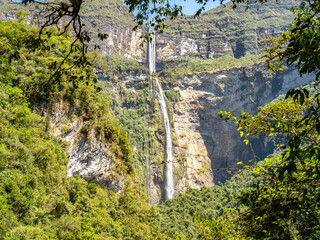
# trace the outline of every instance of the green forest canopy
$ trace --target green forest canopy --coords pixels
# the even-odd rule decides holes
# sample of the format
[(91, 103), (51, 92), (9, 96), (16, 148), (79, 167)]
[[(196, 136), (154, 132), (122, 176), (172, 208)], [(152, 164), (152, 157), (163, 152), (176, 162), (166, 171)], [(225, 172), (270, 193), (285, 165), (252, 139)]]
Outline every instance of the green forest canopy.
[[(0, 149), (0, 239), (135, 239), (157, 239), (160, 235), (154, 222), (158, 215), (156, 208), (148, 205), (144, 194), (135, 182), (129, 143), (125, 133), (109, 113), (107, 100), (93, 86), (96, 77), (91, 67), (73, 67), (72, 71), (61, 75), (60, 82), (50, 79), (52, 62), (61, 59), (70, 46), (72, 40), (59, 35), (55, 29), (48, 29), (44, 45), (29, 50), (28, 45), (37, 35), (39, 29), (29, 26), (22, 21), (17, 22), (0, 22)], [(32, 112), (31, 108), (36, 104), (43, 103), (51, 104), (59, 99), (74, 106), (76, 112), (79, 106), (81, 115), (88, 124), (83, 124), (88, 128), (95, 128), (101, 132), (109, 143), (113, 142), (113, 151), (117, 157), (120, 171), (132, 175), (127, 177), (123, 192), (117, 194), (77, 177), (66, 177), (68, 158), (66, 150), (67, 143), (51, 136), (46, 127), (49, 121)], [(71, 65), (73, 60), (72, 55), (63, 65), (67, 68)]]
[[(148, 219), (158, 216), (156, 210), (146, 204), (141, 193), (141, 202), (136, 195), (140, 196), (139, 189), (129, 182), (123, 194), (114, 194), (77, 178), (66, 178), (65, 173), (66, 156), (62, 142), (50, 139), (45, 130), (41, 118), (31, 113), (29, 106), (39, 100), (52, 97), (54, 93), (66, 92), (67, 97), (74, 85), (86, 87), (80, 80), (93, 75), (90, 68), (76, 69), (61, 77), (60, 81), (47, 82), (50, 77), (50, 69), (55, 57), (60, 58), (70, 47), (70, 40), (57, 36), (52, 29), (46, 30), (52, 41), (41, 42), (29, 56), (27, 45), (30, 41), (28, 33), (36, 33), (37, 29), (26, 26), (23, 22), (17, 23), (1, 23), (2, 32), (6, 37), (1, 37), (1, 70), (0, 74), (1, 86), (1, 152), (1, 209), (2, 213), (1, 228), (3, 238), (12, 239), (32, 238), (93, 239), (103, 236), (111, 238), (156, 238), (159, 232), (156, 224)], [(252, 172), (260, 179), (239, 197), (240, 202), (247, 208), (239, 215), (235, 215), (238, 225), (226, 218), (207, 220), (203, 218), (199, 220), (200, 236), (209, 239), (213, 237), (223, 239), (236, 233), (240, 236), (257, 239), (302, 239), (319, 237), (319, 130), (319, 99), (317, 95), (310, 99), (306, 90), (299, 90), (292, 93), (294, 100), (285, 100), (260, 109), (260, 113), (256, 117), (244, 113), (240, 119), (232, 118), (229, 113), (223, 113), (227, 118), (235, 120), (243, 134), (276, 134), (288, 140), (278, 146), (285, 150), (278, 157), (272, 158), (252, 168)], [(319, 2), (302, 3), (295, 11), (297, 17), (290, 30), (281, 37), (270, 41), (269, 56), (270, 67), (279, 67), (271, 61), (279, 60), (276, 64), (293, 64), (298, 60), (298, 68), (301, 74), (313, 72), (318, 76), (319, 40)], [(130, 173), (130, 158), (124, 154), (124, 163)], [(27, 62), (37, 70), (25, 68)], [(56, 55), (42, 57), (47, 51)], [(56, 41), (66, 43), (55, 47)], [(115, 199), (108, 205), (105, 200)], [(128, 152), (127, 147), (118, 150)], [(115, 213), (111, 211), (110, 206), (114, 206)], [(70, 61), (63, 64), (72, 64), (72, 57)], [(91, 112), (99, 117), (99, 112)]]

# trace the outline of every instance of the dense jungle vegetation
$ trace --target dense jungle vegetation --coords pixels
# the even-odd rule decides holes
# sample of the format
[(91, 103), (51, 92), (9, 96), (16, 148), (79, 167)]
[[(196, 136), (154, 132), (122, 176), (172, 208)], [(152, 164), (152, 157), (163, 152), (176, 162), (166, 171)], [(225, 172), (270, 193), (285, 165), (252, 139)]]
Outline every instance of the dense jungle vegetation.
[[(45, 44), (35, 48), (28, 45), (37, 38), (38, 28), (30, 27), (22, 20), (14, 22), (0, 22), (1, 68), (0, 78), (1, 82), (0, 87), (0, 192), (0, 239), (7, 239), (157, 239), (159, 232), (154, 221), (159, 214), (157, 209), (147, 204), (145, 196), (138, 187), (134, 179), (128, 176), (122, 193), (117, 194), (101, 188), (93, 183), (89, 183), (78, 177), (67, 178), (66, 174), (68, 158), (66, 147), (68, 143), (52, 137), (48, 128), (48, 120), (32, 112), (32, 108), (38, 104), (45, 103), (49, 105), (60, 100), (75, 107), (75, 112), (83, 117), (87, 128), (95, 128), (104, 133), (105, 141), (114, 142), (113, 151), (125, 174), (129, 174), (134, 178), (134, 171), (132, 167), (131, 148), (125, 133), (109, 113), (107, 100), (97, 90), (93, 85), (96, 78), (91, 67), (74, 67), (71, 72), (60, 75), (60, 82), (49, 78), (53, 71), (50, 67), (53, 62), (62, 60), (72, 41), (68, 37), (60, 36), (54, 28), (48, 29), (43, 38)], [(64, 65), (65, 69), (71, 67), (74, 60), (71, 56)]]
[[(255, 115), (244, 113), (238, 118), (227, 112), (220, 112), (222, 118), (235, 123), (243, 140), (250, 145), (247, 136), (260, 134), (279, 139), (276, 148), (277, 154), (251, 166), (243, 166), (244, 170), (224, 184), (198, 190), (191, 189), (157, 206), (150, 206), (139, 182), (144, 159), (142, 142), (148, 129), (144, 126), (145, 106), (148, 92), (147, 83), (143, 81), (138, 85), (138, 94), (123, 89), (123, 95), (119, 98), (106, 90), (106, 85), (118, 81), (113, 74), (104, 76), (112, 81), (96, 84), (98, 78), (90, 65), (77, 65), (80, 48), (71, 53), (68, 59), (63, 60), (73, 41), (66, 34), (62, 35), (54, 28), (47, 28), (39, 39), (38, 28), (27, 26), (21, 12), (15, 22), (0, 22), (0, 239), (320, 239), (320, 187), (319, 154), (320, 143), (320, 102), (317, 82), (313, 86), (314, 93), (311, 97), (307, 88), (289, 91), (286, 99), (274, 102), (259, 108), (259, 113)], [(36, 114), (34, 108), (46, 106), (48, 113), (58, 100), (72, 110), (67, 121), (80, 116), (85, 124), (81, 134), (85, 135), (94, 130), (103, 136), (103, 141), (111, 146), (118, 173), (126, 176), (123, 191), (115, 193), (77, 177), (66, 177), (68, 157), (67, 150), (68, 143), (52, 135), (49, 118)], [(319, 76), (319, 2), (302, 2), (299, 8), (293, 9), (296, 18), (290, 29), (279, 38), (269, 40), (270, 46), (267, 50), (267, 62), (273, 70), (282, 70), (282, 64), (297, 64), (300, 73), (315, 73), (317, 80)], [(135, 67), (133, 62), (122, 65), (123, 61), (115, 56), (108, 56), (109, 66), (114, 72), (133, 72), (142, 75), (146, 70), (140, 66)], [(181, 59), (182, 63), (196, 71), (207, 71), (211, 63), (201, 64)], [(92, 63), (104, 62), (98, 54), (94, 53), (87, 56)], [(166, 97), (172, 101), (178, 97), (170, 91)], [(137, 139), (133, 138), (133, 131), (143, 132)], [(140, 123), (133, 126), (129, 115)], [(247, 61), (256, 61), (248, 55)], [(132, 154), (137, 160), (141, 163), (133, 162)], [(159, 124), (159, 116), (153, 119)], [(115, 121), (114, 114), (118, 115)]]

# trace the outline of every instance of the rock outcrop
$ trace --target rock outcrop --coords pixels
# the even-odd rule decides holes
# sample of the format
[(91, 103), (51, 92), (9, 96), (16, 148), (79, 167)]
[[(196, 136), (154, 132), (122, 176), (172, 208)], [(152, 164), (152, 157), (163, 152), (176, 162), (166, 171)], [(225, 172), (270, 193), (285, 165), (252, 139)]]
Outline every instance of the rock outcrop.
[(105, 188), (118, 192), (122, 190), (126, 174), (117, 170), (118, 159), (112, 151), (110, 143), (106, 142), (102, 132), (99, 133), (95, 128), (91, 128), (87, 133), (83, 133), (85, 122), (82, 115), (81, 109), (74, 106), (70, 106), (66, 101), (57, 101), (53, 104), (49, 105), (45, 103), (36, 105), (34, 109), (35, 113), (45, 117), (47, 121), (47, 129), (53, 138), (59, 138), (68, 144), (67, 150), (69, 154), (68, 172), (67, 175), (72, 176), (78, 175), (89, 182), (96, 183)]
[[(176, 188), (179, 191), (184, 191), (188, 187), (199, 188), (203, 186), (210, 186), (215, 183), (222, 182), (229, 178), (230, 174), (226, 171), (218, 170), (211, 171), (211, 169), (231, 168), (238, 168), (237, 162), (241, 161), (245, 163), (254, 158), (251, 148), (242, 141), (234, 124), (224, 122), (216, 112), (220, 110), (229, 111), (239, 116), (242, 110), (251, 113), (257, 113), (257, 106), (263, 106), (288, 90), (310, 82), (314, 80), (314, 76), (309, 75), (301, 78), (296, 70), (291, 68), (282, 74), (276, 74), (272, 77), (264, 76), (260, 66), (253, 66), (244, 68), (211, 73), (191, 74), (183, 78), (179, 79), (178, 84), (175, 88), (180, 91), (180, 98), (178, 102), (172, 105), (173, 111), (174, 130), (178, 143), (175, 149), (175, 153), (176, 159), (184, 159), (185, 170), (180, 178), (177, 179)], [(250, 140), (258, 161), (273, 152), (273, 143), (267, 140), (263, 137), (255, 137)], [(180, 162), (176, 164), (176, 169), (181, 169), (182, 163)]]
[(293, 0), (280, 1), (282, 2), (269, 1), (265, 4), (261, 5), (249, 1), (248, 10), (244, 5), (237, 6), (237, 9), (232, 9), (232, 4), (228, 3), (206, 12), (195, 18), (194, 16), (187, 16), (181, 17), (173, 21), (168, 22), (168, 26), (164, 33), (158, 35), (157, 44), (158, 61), (168, 58), (174, 58), (180, 56), (202, 59), (207, 59), (220, 57), (224, 55), (230, 55), (239, 58), (248, 54), (260, 54), (263, 50), (263, 44), (265, 40), (270, 37), (277, 37), (289, 27), (289, 23), (293, 21), (293, 15), (290, 11), (290, 8), (299, 4), (299, 1)]

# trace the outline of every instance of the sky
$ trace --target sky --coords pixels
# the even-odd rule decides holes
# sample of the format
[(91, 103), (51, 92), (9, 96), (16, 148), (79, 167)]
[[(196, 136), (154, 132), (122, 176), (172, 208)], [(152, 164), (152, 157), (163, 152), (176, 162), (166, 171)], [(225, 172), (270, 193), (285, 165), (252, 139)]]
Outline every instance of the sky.
[[(194, 15), (200, 7), (202, 5), (198, 5), (195, 1), (196, 0), (174, 0), (169, 2), (174, 2), (175, 4), (183, 6), (183, 13), (186, 15)], [(220, 5), (220, 0), (208, 0), (208, 2), (206, 6), (205, 11), (207, 11)], [(22, 2), (22, 0), (11, 0), (14, 2)], [(225, 2), (229, 2), (231, 0), (225, 0)]]
[[(183, 7), (183, 13), (187, 15), (191, 15), (195, 14), (198, 9), (199, 9), (201, 5), (198, 5), (194, 0), (178, 1), (177, 0), (174, 2), (178, 5), (184, 6)], [(220, 5), (220, 0), (215, 0), (214, 2), (209, 0), (206, 7), (205, 11), (207, 11), (211, 9)]]
[[(183, 13), (186, 15), (194, 15), (201, 5), (197, 5), (199, 4), (195, 3), (195, 0), (174, 0), (173, 3), (183, 6)], [(214, 0), (214, 3), (213, 0), (208, 0), (208, 2), (206, 6), (205, 11), (207, 11), (220, 5), (220, 0)], [(22, 0), (11, 0), (14, 2), (22, 2)], [(231, 0), (225, 0), (225, 2), (229, 2)]]

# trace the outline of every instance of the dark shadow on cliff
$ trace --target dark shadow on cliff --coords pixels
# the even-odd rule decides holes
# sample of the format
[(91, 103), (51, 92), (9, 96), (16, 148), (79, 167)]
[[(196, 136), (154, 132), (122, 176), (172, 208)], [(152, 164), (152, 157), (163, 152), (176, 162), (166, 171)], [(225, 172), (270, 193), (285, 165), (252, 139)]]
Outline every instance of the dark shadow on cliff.
[[(201, 135), (204, 141), (211, 163), (212, 169), (231, 168), (238, 168), (242, 166), (236, 163), (242, 161), (244, 165), (251, 164), (256, 161), (262, 160), (268, 155), (274, 152), (274, 143), (265, 136), (258, 136), (249, 138), (252, 148), (243, 142), (235, 124), (230, 122), (227, 123), (221, 119), (217, 113), (220, 110), (233, 112), (233, 115), (240, 116), (242, 110), (253, 114), (257, 113), (259, 106), (263, 106), (274, 99), (279, 95), (287, 91), (283, 87), (283, 75), (279, 74), (273, 74), (272, 77), (266, 76), (264, 70), (257, 70), (253, 68), (237, 69), (238, 72), (229, 74), (229, 80), (225, 82), (224, 92), (217, 91), (218, 87), (212, 86), (216, 84), (222, 84), (218, 77), (215, 83), (213, 74), (210, 83), (202, 82), (201, 86), (199, 86), (194, 90), (205, 91), (209, 93), (213, 93), (218, 98), (213, 101), (206, 97), (207, 93), (199, 100), (204, 107), (198, 110), (198, 115), (200, 124), (197, 130)], [(223, 170), (214, 170), (214, 183), (223, 182), (231, 177), (230, 172)]]

